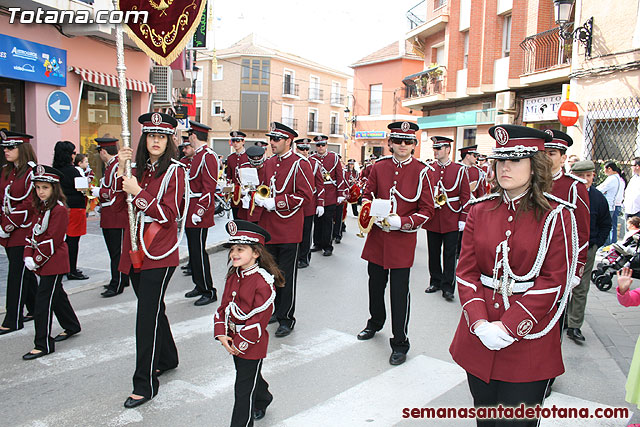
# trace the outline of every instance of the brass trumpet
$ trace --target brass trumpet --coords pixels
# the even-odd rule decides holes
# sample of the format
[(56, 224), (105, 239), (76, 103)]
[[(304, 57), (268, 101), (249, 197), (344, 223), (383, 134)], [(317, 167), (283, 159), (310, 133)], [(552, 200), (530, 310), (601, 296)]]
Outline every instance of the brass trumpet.
[(330, 173), (325, 171), (323, 175), (323, 177), (325, 182), (327, 181), (331, 181), (332, 179)]
[(436, 193), (434, 197), (434, 201), (437, 206), (440, 207), (446, 204), (447, 200), (447, 196), (443, 191), (442, 193), (438, 192), (438, 189), (436, 189)]
[(261, 185), (256, 188), (256, 195), (263, 198), (269, 198), (271, 194), (270, 188), (268, 186), (264, 185)]

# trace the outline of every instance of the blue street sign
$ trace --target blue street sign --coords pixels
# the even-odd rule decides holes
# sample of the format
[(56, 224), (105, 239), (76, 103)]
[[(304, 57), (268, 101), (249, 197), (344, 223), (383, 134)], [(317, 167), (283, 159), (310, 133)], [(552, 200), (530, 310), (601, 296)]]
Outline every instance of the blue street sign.
[(0, 34), (0, 76), (10, 78), (64, 87), (66, 86), (67, 64), (67, 54), (65, 50)]
[(48, 96), (46, 104), (47, 108), (47, 112), (52, 121), (58, 124), (62, 124), (68, 121), (72, 113), (72, 103), (68, 94), (61, 90), (54, 91)]

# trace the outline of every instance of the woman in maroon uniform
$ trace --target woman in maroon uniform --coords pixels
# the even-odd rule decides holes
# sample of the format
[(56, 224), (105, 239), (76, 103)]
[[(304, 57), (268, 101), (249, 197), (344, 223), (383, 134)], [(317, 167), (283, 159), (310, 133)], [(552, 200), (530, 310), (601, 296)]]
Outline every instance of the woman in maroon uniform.
[[(571, 282), (577, 263), (577, 228), (568, 208), (562, 201), (549, 194), (552, 184), (551, 163), (544, 153), (544, 142), (550, 140), (551, 136), (536, 129), (511, 125), (494, 126), (488, 131), (497, 143), (493, 156), (497, 192), (474, 201), (468, 216), (462, 242), (461, 255), (457, 270), (457, 279), (463, 312), (450, 349), (453, 359), (467, 371), (470, 390), (476, 407), (512, 407), (541, 405), (548, 381), (564, 372), (561, 353), (560, 330), (555, 326), (567, 302), (571, 290), (565, 285)], [(537, 419), (503, 420), (477, 419), (478, 426), (492, 426), (506, 423), (520, 425), (536, 425)]]
[(132, 178), (124, 178), (125, 162), (132, 159), (132, 149), (123, 147), (119, 152), (119, 163), (116, 186), (118, 194), (115, 204), (125, 204), (126, 193), (132, 195), (135, 211), (137, 239), (143, 258), (140, 266), (132, 265), (130, 232), (125, 232), (119, 270), (129, 276), (138, 300), (136, 326), (136, 368), (133, 378), (133, 392), (124, 403), (125, 408), (136, 407), (153, 398), (158, 392), (158, 376), (165, 371), (176, 368), (178, 364), (178, 355), (165, 311), (164, 295), (168, 284), (179, 262), (178, 243), (178, 224), (179, 209), (187, 188), (184, 165), (176, 160), (177, 149), (171, 138), (178, 123), (173, 117), (160, 113), (146, 113), (137, 119), (142, 125), (142, 133), (136, 152), (136, 167), (132, 171)]
[(214, 336), (233, 357), (236, 370), (235, 395), (235, 402), (232, 414), (231, 426), (253, 426), (253, 419), (262, 419), (273, 398), (261, 373), (262, 361), (266, 356), (269, 336), (267, 330), (268, 321), (273, 312), (276, 294), (275, 287), (283, 287), (284, 278), (271, 254), (265, 249), (264, 244), (270, 240), (270, 234), (259, 226), (248, 221), (238, 220), (227, 223), (226, 229), (230, 236), (229, 241), (223, 245), (229, 248), (229, 260), (232, 265), (229, 270), (221, 303), (214, 317)]
[[(65, 233), (69, 221), (65, 198), (60, 185), (61, 172), (51, 167), (39, 165), (33, 169), (34, 193), (32, 199), (36, 214), (29, 244), (24, 251), (24, 262), (27, 268), (40, 276), (36, 297), (35, 312), (35, 349), (22, 356), (26, 360), (31, 360), (54, 352), (55, 342), (62, 341), (79, 332), (81, 327), (62, 285), (62, 278), (70, 269), (67, 243), (65, 241)], [(64, 332), (53, 338), (51, 337), (52, 317), (54, 313)]]
[(33, 148), (30, 142), (33, 136), (15, 132), (3, 130), (0, 133), (0, 145), (4, 151), (5, 162), (0, 173), (0, 197), (2, 201), (2, 208), (0, 212), (0, 243), (5, 249), (9, 264), (7, 281), (6, 302), (6, 314), (0, 330), (0, 335), (9, 333), (23, 328), (23, 321), (33, 319), (28, 316), (23, 316), (23, 309), (26, 304), (29, 313), (33, 313), (37, 281), (35, 275), (24, 266), (24, 249), (27, 237), (29, 236), (33, 218), (33, 207), (30, 195), (33, 187), (31, 167), (37, 162)]

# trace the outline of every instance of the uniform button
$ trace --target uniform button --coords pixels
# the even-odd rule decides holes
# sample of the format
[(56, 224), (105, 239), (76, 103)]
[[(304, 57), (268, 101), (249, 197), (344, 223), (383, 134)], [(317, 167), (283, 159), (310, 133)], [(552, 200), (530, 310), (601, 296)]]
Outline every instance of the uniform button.
[(441, 174), (445, 173), (443, 172), (445, 171), (441, 171)]
[(398, 175), (398, 171), (395, 171), (395, 175)]
[(275, 165), (278, 167), (281, 165), (279, 164)]
[(393, 183), (394, 185), (397, 184), (397, 181), (394, 181)]
[(505, 233), (505, 234), (508, 238), (511, 234), (511, 230), (507, 230)]
[(496, 302), (495, 304), (494, 302), (494, 308), (497, 309), (500, 307), (500, 304)]
[(513, 216), (509, 216), (507, 220), (508, 222), (512, 222), (513, 220)]

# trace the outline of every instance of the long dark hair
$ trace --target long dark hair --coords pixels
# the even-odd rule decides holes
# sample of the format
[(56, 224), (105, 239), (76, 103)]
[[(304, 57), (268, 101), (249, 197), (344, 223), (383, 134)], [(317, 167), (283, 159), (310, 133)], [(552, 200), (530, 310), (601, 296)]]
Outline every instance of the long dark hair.
[(606, 169), (607, 167), (610, 168), (620, 176), (623, 180), (626, 187), (627, 182), (626, 175), (614, 161), (609, 161), (604, 164), (604, 168)]
[[(258, 265), (269, 273), (274, 276), (274, 285), (277, 287), (284, 287), (285, 283), (284, 277), (272, 255), (268, 252), (264, 246), (260, 244), (255, 244), (251, 245), (246, 245), (259, 255), (256, 261)], [(236, 272), (238, 268), (231, 266), (228, 271), (227, 278)]]
[(18, 158), (16, 162), (18, 165), (17, 169), (13, 162), (6, 161), (6, 157), (2, 155), (3, 160), (6, 165), (3, 169), (5, 179), (16, 168), (16, 176), (19, 177), (23, 176), (32, 167), (27, 163), (32, 162), (37, 163), (37, 158), (34, 151), (33, 146), (29, 143), (22, 143), (17, 146), (18, 154)]
[(32, 192), (32, 204), (37, 212), (42, 213), (48, 210), (53, 209), (59, 201), (63, 203), (66, 208), (66, 197), (62, 191), (60, 183), (49, 183), (53, 189), (51, 197), (45, 201), (40, 200), (38, 196), (35, 188), (35, 184), (42, 181), (34, 181), (34, 188)]
[[(141, 181), (146, 167), (147, 162), (149, 159), (149, 153), (147, 147), (147, 136), (150, 133), (142, 133), (137, 147), (135, 161), (136, 159), (136, 176), (139, 182)], [(165, 151), (160, 158), (159, 158), (155, 176), (157, 178), (163, 175), (167, 170), (171, 163), (172, 159), (177, 159), (177, 147), (170, 135), (166, 135), (167, 142)]]
[(72, 158), (76, 148), (72, 142), (68, 141), (58, 141), (54, 148), (54, 154), (52, 166), (57, 169), (61, 169), (65, 167), (72, 166), (73, 162)]

